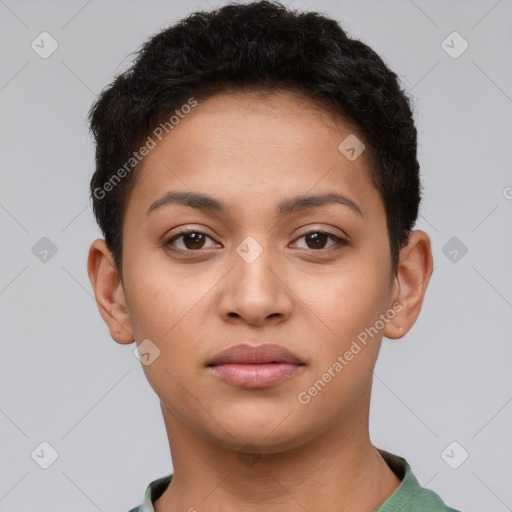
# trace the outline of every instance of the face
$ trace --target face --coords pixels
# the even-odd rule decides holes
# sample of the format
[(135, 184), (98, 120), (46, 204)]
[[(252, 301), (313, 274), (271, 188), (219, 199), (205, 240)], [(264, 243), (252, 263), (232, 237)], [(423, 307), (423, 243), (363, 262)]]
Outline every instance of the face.
[[(146, 157), (128, 204), (123, 229), (123, 292), (136, 344), (148, 339), (160, 352), (150, 365), (142, 365), (149, 382), (160, 398), (167, 426), (180, 425), (220, 445), (236, 448), (251, 444), (268, 453), (299, 446), (329, 429), (366, 429), (372, 373), (383, 331), (384, 316), (392, 306), (395, 290), (383, 201), (369, 179), (365, 152), (352, 161), (338, 147), (350, 134), (358, 134), (347, 124), (290, 92), (275, 93), (264, 99), (250, 92), (217, 95), (198, 105)], [(291, 351), (301, 363), (289, 374), (283, 364), (284, 377), (260, 386), (244, 374), (237, 374), (242, 384), (223, 379), (220, 373), (207, 365), (216, 354), (238, 344), (258, 345), (272, 343)], [(204, 194), (213, 199), (216, 207), (204, 208), (206, 201), (186, 205), (177, 200), (159, 201), (170, 192)], [(340, 196), (339, 201), (296, 201), (301, 196)]]

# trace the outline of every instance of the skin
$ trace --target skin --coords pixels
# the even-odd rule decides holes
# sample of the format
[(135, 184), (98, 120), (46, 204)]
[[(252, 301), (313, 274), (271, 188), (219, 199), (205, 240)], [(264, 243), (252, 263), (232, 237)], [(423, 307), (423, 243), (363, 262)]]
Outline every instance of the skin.
[[(354, 129), (349, 124), (294, 93), (282, 91), (265, 97), (248, 91), (217, 95), (199, 104), (145, 158), (127, 208), (123, 232), (123, 281), (116, 271), (111, 253), (101, 238), (91, 244), (87, 266), (98, 307), (114, 341), (124, 344), (150, 339), (161, 353), (143, 372), (160, 400), (174, 466), (173, 482), (155, 505), (156, 512), (187, 511), (311, 511), (315, 510), (366, 511), (377, 509), (401, 483), (369, 440), (368, 423), (372, 375), (383, 335), (393, 340), (406, 335), (418, 317), (432, 270), (430, 238), (421, 230), (411, 232), (408, 245), (402, 249), (399, 270), (393, 276), (383, 200), (370, 181), (365, 153), (350, 162), (337, 147)], [(269, 341), (289, 349), (305, 363), (299, 372), (274, 387), (250, 391), (222, 381), (204, 366), (219, 351), (242, 342), (257, 344)], [(402, 309), (306, 406), (296, 398), (316, 382), (359, 335), (397, 302)], [(146, 215), (147, 208), (168, 191), (205, 192), (230, 206), (224, 215), (175, 204), (163, 206)], [(335, 191), (358, 204), (363, 216), (343, 204), (330, 204), (279, 217), (275, 211), (277, 203), (296, 196)], [(248, 235), (261, 245), (263, 253), (249, 264), (235, 250)], [(303, 234), (320, 230), (348, 240), (348, 245), (337, 248), (331, 238), (312, 239)], [(164, 245), (183, 226), (208, 235), (203, 241), (185, 236)]]

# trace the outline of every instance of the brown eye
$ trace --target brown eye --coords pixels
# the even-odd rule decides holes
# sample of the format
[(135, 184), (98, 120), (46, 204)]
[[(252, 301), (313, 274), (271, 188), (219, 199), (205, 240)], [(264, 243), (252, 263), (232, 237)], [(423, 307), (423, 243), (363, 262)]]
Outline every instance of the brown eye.
[(309, 248), (316, 249), (322, 249), (329, 237), (326, 234), (318, 232), (314, 232), (306, 235), (305, 236), (307, 243), (310, 243)]
[(201, 249), (204, 244), (205, 237), (203, 234), (194, 232), (195, 233), (191, 233), (183, 235), (183, 242), (186, 247), (190, 249)]
[[(306, 249), (319, 250), (325, 250), (326, 251), (332, 249), (340, 248), (349, 245), (347, 241), (331, 233), (315, 230), (317, 231), (311, 231), (302, 235), (298, 240), (305, 239), (306, 243)], [(331, 245), (326, 248), (325, 246), (329, 239), (333, 242)]]
[[(170, 246), (182, 251), (191, 251), (203, 249), (205, 244), (206, 239), (212, 239), (207, 235), (199, 231), (193, 230), (187, 230), (175, 235), (165, 242), (165, 246)], [(173, 245), (181, 239), (181, 246)]]

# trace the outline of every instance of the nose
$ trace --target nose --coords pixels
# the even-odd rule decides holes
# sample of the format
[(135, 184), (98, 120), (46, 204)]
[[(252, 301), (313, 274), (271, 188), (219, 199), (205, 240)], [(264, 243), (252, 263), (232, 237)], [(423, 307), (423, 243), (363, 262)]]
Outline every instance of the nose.
[(269, 322), (280, 323), (290, 316), (292, 309), (292, 292), (276, 256), (272, 254), (271, 249), (266, 248), (255, 260), (245, 259), (237, 253), (233, 254), (232, 262), (233, 267), (226, 277), (222, 290), (222, 295), (219, 305), (219, 312), (224, 321), (232, 323), (237, 321), (244, 322), (253, 326), (259, 326)]

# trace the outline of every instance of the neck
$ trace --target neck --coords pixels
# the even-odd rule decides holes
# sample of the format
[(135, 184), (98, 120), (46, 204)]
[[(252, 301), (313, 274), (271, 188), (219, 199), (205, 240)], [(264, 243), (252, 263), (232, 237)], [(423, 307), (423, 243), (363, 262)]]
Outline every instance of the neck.
[(172, 512), (178, 510), (197, 510), (203, 512), (221, 510), (228, 512), (240, 511), (291, 512), (309, 510), (336, 510), (340, 512), (360, 512), (377, 509), (399, 486), (400, 481), (368, 439), (367, 417), (359, 418), (356, 425), (352, 424), (341, 430), (338, 424), (299, 446), (274, 453), (261, 453), (255, 449), (236, 449), (224, 447), (193, 432), (178, 420), (169, 409), (162, 405), (172, 455), (174, 470), (172, 482), (164, 493), (155, 503), (155, 512)]

